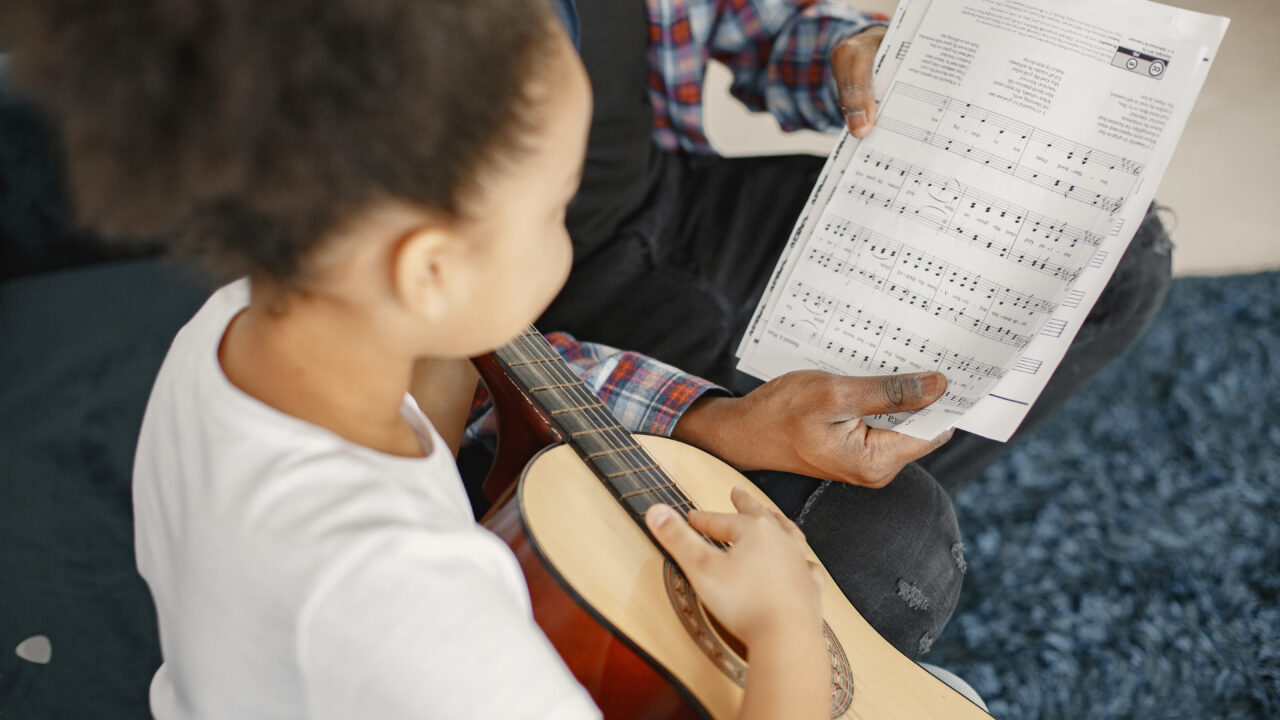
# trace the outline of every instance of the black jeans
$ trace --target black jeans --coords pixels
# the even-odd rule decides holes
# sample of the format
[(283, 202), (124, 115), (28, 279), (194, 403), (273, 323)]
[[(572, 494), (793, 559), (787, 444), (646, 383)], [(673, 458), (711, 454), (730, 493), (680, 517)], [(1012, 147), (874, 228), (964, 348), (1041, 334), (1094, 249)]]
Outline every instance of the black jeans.
[[(591, 252), (577, 257), (568, 284), (538, 324), (545, 330), (564, 330), (586, 339), (645, 353), (744, 394), (761, 382), (736, 370), (734, 352), (824, 160), (808, 156), (727, 159), (669, 156), (645, 206), (610, 238), (574, 238)], [(856, 608), (896, 647), (912, 658), (927, 650), (955, 610), (965, 566), (961, 536), (948, 494), (977, 477), (1008, 446), (959, 431), (949, 444), (907, 468), (885, 489), (873, 490), (777, 472), (750, 473), (750, 477), (801, 526), (814, 549)], [(1158, 218), (1150, 212), (1066, 356), (1014, 438), (1014, 442), (1138, 339), (1163, 301), (1170, 278), (1170, 242)]]

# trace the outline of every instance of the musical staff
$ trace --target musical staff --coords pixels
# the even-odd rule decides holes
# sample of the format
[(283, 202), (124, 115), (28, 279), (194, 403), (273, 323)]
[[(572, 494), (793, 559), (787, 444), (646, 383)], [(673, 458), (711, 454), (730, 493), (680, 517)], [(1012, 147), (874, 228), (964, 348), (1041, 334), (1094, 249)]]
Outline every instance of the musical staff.
[[(1085, 263), (1066, 264), (1077, 256), (1076, 248), (1082, 245), (1095, 249), (1102, 241), (1103, 236), (1026, 209), (950, 178), (886, 154), (871, 150), (861, 153), (841, 191), (847, 196), (920, 223), (998, 256), (1052, 277), (1075, 280)], [(1028, 250), (1020, 250), (1019, 246), (1055, 250), (1061, 260)]]
[(933, 106), (942, 111), (953, 110), (962, 118), (971, 117), (982, 123), (989, 123), (1003, 131), (1011, 131), (1025, 139), (1031, 139), (1051, 147), (1057, 146), (1070, 159), (1079, 158), (1082, 165), (1086, 165), (1092, 160), (1107, 166), (1108, 170), (1119, 170), (1125, 174), (1140, 175), (1146, 169), (1144, 165), (1126, 158), (1107, 153), (1017, 121), (1004, 115), (906, 83), (896, 83), (886, 98), (886, 106), (895, 93), (900, 97), (909, 97)]
[(1043, 361), (1031, 358), (1024, 357), (1020, 357), (1012, 368), (1016, 372), (1033, 375), (1037, 373), (1043, 365)]
[[(830, 218), (822, 231), (846, 250), (845, 260), (816, 246), (810, 247), (807, 257), (812, 264), (887, 293), (901, 301), (983, 336), (1016, 347), (1024, 347), (1030, 340), (1041, 316), (1051, 314), (1058, 306), (1052, 301), (1002, 286), (934, 256), (907, 248), (903, 244), (843, 219)], [(1000, 310), (1005, 317), (1016, 311), (1022, 316), (1017, 324), (989, 320), (993, 310)]]
[[(865, 418), (872, 427), (891, 427), (923, 439), (954, 426), (996, 440), (1007, 440), (1054, 373), (1142, 219), (1205, 68), (1141, 82), (1105, 63), (1079, 63), (1080, 48), (1096, 43), (1100, 27), (1121, 38), (1137, 32), (1149, 43), (1204, 35), (1199, 45), (1217, 47), (1224, 27), (1181, 22), (1182, 12), (1135, 2), (1129, 14), (1071, 7), (1064, 16), (1051, 0), (1020, 0), (1016, 28), (970, 4), (910, 4), (894, 19), (875, 64), (879, 102), (875, 129), (861, 139), (842, 132), (797, 221), (739, 348), (739, 369), (765, 380), (805, 367), (860, 375), (940, 370), (949, 377), (945, 397), (917, 412)], [(1090, 19), (1074, 26), (1059, 20), (1079, 15)]]
[[(1048, 132), (987, 109), (905, 83), (896, 83), (882, 105), (876, 126), (1017, 178), (1028, 183), (1113, 214), (1123, 207), (1124, 194), (1144, 169), (1143, 165)], [(1109, 194), (1091, 187), (1092, 180), (1119, 186), (1120, 194)], [(1098, 179), (1099, 173), (1112, 179)]]
[(1052, 319), (1043, 326), (1040, 334), (1050, 337), (1060, 337), (1068, 324), (1066, 320), (1058, 319)]
[[(789, 294), (792, 300), (807, 311), (806, 315), (779, 315), (773, 326), (781, 334), (788, 335), (866, 369), (886, 373), (926, 371), (940, 371), (947, 375), (949, 381), (965, 384), (965, 380), (998, 380), (1007, 373), (1003, 367), (952, 351), (946, 346), (909, 331), (887, 319), (863, 310), (803, 283), (798, 283)], [(879, 339), (873, 347), (846, 344), (837, 336), (841, 333)]]

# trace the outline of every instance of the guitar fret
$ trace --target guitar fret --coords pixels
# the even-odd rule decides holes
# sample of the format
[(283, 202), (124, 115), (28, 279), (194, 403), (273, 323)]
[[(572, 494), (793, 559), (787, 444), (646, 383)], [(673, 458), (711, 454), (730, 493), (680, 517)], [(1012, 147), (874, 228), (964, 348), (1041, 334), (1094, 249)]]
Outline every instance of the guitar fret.
[(641, 495), (658, 491), (664, 489), (676, 487), (674, 482), (670, 482), (663, 485), (642, 489), (626, 493), (620, 495), (618, 499), (627, 499)]
[(566, 383), (561, 383), (538, 386), (529, 388), (528, 392), (532, 393), (556, 389), (560, 389), (578, 386), (578, 382), (568, 382)]
[[(650, 506), (659, 502), (666, 504), (676, 510), (681, 512), (682, 516), (687, 517), (687, 512), (696, 508), (686, 499), (682, 498), (670, 499), (661, 498), (656, 500), (650, 500), (649, 498), (637, 495), (621, 500), (638, 518), (642, 517)], [(674, 492), (679, 492), (677, 488)]]
[(618, 430), (625, 429), (620, 425), (614, 425), (614, 426), (594, 428), (587, 430), (570, 433), (569, 437), (573, 438), (614, 430)]
[(550, 363), (562, 360), (558, 355), (554, 357), (546, 357), (533, 360), (510, 362), (507, 363), (508, 367), (516, 367)]
[[(631, 452), (608, 455), (586, 461), (604, 478), (611, 480), (628, 476), (635, 476), (640, 468), (647, 468), (657, 465), (653, 458), (641, 450), (636, 450)], [(632, 488), (619, 488), (624, 491)], [(609, 483), (618, 486), (616, 482)], [(661, 475), (660, 468), (657, 474)], [(646, 470), (642, 472), (653, 473)]]
[(525, 394), (550, 418), (561, 434), (571, 444), (600, 480), (607, 485), (636, 521), (641, 523), (644, 512), (656, 502), (666, 503), (684, 515), (695, 506), (647, 451), (613, 415), (592, 389), (581, 381), (556, 350), (535, 328), (528, 327), (518, 338), (495, 353), (510, 374), (526, 389)]
[[(598, 431), (606, 427), (618, 427), (617, 420), (606, 410), (592, 409), (587, 411), (562, 413), (551, 417), (557, 426), (566, 434), (572, 437), (579, 437), (583, 431)], [(548, 410), (583, 403), (575, 399), (571, 401), (552, 395), (543, 395), (539, 397), (550, 398), (544, 405)], [(611, 448), (635, 442), (629, 438), (611, 438), (607, 444)], [(593, 446), (591, 450), (602, 449)]]
[(585, 456), (585, 459), (591, 460), (617, 453), (633, 450), (642, 450), (641, 446), (633, 444), (628, 446), (590, 453)]
[(574, 407), (552, 410), (548, 413), (553, 416), (570, 412), (580, 411), (598, 407), (600, 408), (607, 407), (602, 403), (594, 403), (591, 404)]
[[(646, 466), (613, 473), (605, 474), (606, 479), (613, 479), (642, 472), (662, 469), (656, 463)], [(635, 493), (625, 494), (621, 496), (625, 498), (632, 494), (637, 494), (641, 492), (648, 492), (651, 490), (643, 490)], [(674, 484), (668, 484), (661, 487), (672, 487)]]

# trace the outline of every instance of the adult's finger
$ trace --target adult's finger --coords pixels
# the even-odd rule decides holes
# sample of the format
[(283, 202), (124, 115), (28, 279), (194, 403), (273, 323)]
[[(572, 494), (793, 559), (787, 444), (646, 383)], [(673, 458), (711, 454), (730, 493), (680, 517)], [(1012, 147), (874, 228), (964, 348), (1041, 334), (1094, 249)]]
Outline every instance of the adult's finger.
[(848, 409), (862, 415), (903, 412), (921, 409), (931, 404), (945, 393), (947, 381), (944, 375), (938, 372), (915, 373), (881, 376), (846, 378), (844, 396)]
[(691, 570), (695, 571), (713, 557), (716, 550), (669, 506), (662, 504), (656, 504), (649, 507), (645, 514), (646, 525), (654, 537), (679, 565), (687, 571)]
[(876, 104), (874, 96), (872, 73), (875, 55), (885, 32), (884, 28), (879, 26), (870, 28), (847, 39), (836, 48), (832, 56), (832, 70), (837, 86), (841, 107), (851, 133), (857, 137), (863, 137), (872, 130), (876, 117)]
[(870, 428), (865, 437), (868, 463), (861, 469), (864, 477), (864, 483), (871, 487), (881, 487), (893, 480), (906, 465), (932, 452), (951, 439), (955, 429), (949, 429), (932, 438), (922, 439), (887, 429)]

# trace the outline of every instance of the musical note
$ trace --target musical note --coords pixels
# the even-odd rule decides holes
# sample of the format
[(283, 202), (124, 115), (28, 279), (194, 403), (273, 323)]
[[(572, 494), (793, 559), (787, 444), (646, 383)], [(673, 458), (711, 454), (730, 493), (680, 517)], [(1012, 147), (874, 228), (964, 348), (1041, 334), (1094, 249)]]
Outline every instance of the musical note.
[[(795, 230), (742, 349), (742, 369), (765, 378), (805, 365), (841, 373), (902, 373), (936, 370), (947, 375), (947, 392), (919, 413), (876, 416), (876, 427), (901, 427), (921, 438), (949, 426), (986, 397), (1031, 397), (1056, 367), (1055, 351), (1074, 334), (1097, 291), (1076, 282), (1089, 269), (1103, 266), (1133, 211), (1130, 196), (1144, 182), (1145, 162), (1115, 153), (1116, 143), (1073, 140), (1009, 114), (904, 82), (893, 82), (879, 107), (876, 131), (862, 139), (842, 138)], [(981, 427), (992, 422), (985, 403), (983, 413), (969, 420)]]
[[(1127, 158), (1104, 152), (969, 103), (962, 102), (950, 97), (929, 91), (914, 85), (896, 82), (882, 105), (878, 125), (882, 125), (885, 119), (892, 117), (895, 123), (903, 123), (895, 118), (902, 112), (899, 105), (890, 106), (891, 99), (897, 97), (910, 99), (944, 113), (950, 112), (962, 119), (976, 120), (997, 129), (999, 134), (1007, 133), (1021, 141), (1026, 140), (1051, 148), (1055, 147), (1068, 160), (1073, 160), (1079, 155), (1081, 165), (1087, 165), (1092, 161), (1096, 165), (1105, 165), (1108, 171), (1118, 170), (1123, 174), (1136, 176), (1142, 174), (1146, 167), (1142, 164)], [(909, 119), (918, 119), (918, 115), (906, 114)]]
[[(1073, 281), (1088, 261), (1082, 258), (1076, 263), (1063, 262), (1077, 257), (1076, 247), (1096, 248), (1104, 238), (1100, 235), (1025, 209), (1004, 200), (912, 164), (876, 151), (867, 151), (859, 156), (859, 168), (840, 190), (848, 197), (922, 224), (991, 253), (1052, 277)], [(1013, 250), (1018, 245), (1034, 246), (1045, 245), (1063, 258), (1059, 261), (1037, 253)], [(867, 186), (877, 172), (890, 173), (899, 185), (874, 188)], [(914, 203), (911, 198), (915, 189), (925, 191), (928, 201)], [(1001, 227), (1006, 231), (1003, 239), (999, 232)]]
[[(813, 264), (840, 276), (856, 280), (959, 326), (1016, 347), (1024, 347), (1034, 332), (1020, 332), (1007, 326), (990, 323), (984, 320), (993, 309), (1026, 312), (1019, 328), (1031, 328), (1038, 324), (1037, 315), (1049, 315), (1057, 309), (1057, 304), (1047, 299), (1002, 286), (932, 255), (904, 248), (903, 244), (832, 215), (827, 221), (824, 230), (849, 242), (845, 249), (849, 257), (845, 261), (815, 246), (810, 248), (807, 258)], [(968, 291), (967, 296), (944, 302), (938, 302), (938, 290), (944, 284)], [(883, 264), (894, 259), (890, 269), (875, 269), (870, 264)], [(865, 268), (859, 259), (870, 261)]]
[[(933, 370), (944, 372), (950, 381), (959, 379), (957, 374), (964, 374), (971, 379), (998, 380), (1005, 375), (1006, 369), (953, 351), (943, 344), (935, 342), (895, 324), (887, 318), (873, 314), (803, 283), (798, 283), (788, 295), (798, 304), (816, 314), (829, 315), (833, 321), (825, 332), (816, 329), (814, 324), (787, 314), (778, 315), (773, 329), (870, 370), (883, 370), (890, 373)], [(877, 339), (874, 348), (859, 348), (840, 337), (864, 333), (868, 339)]]

